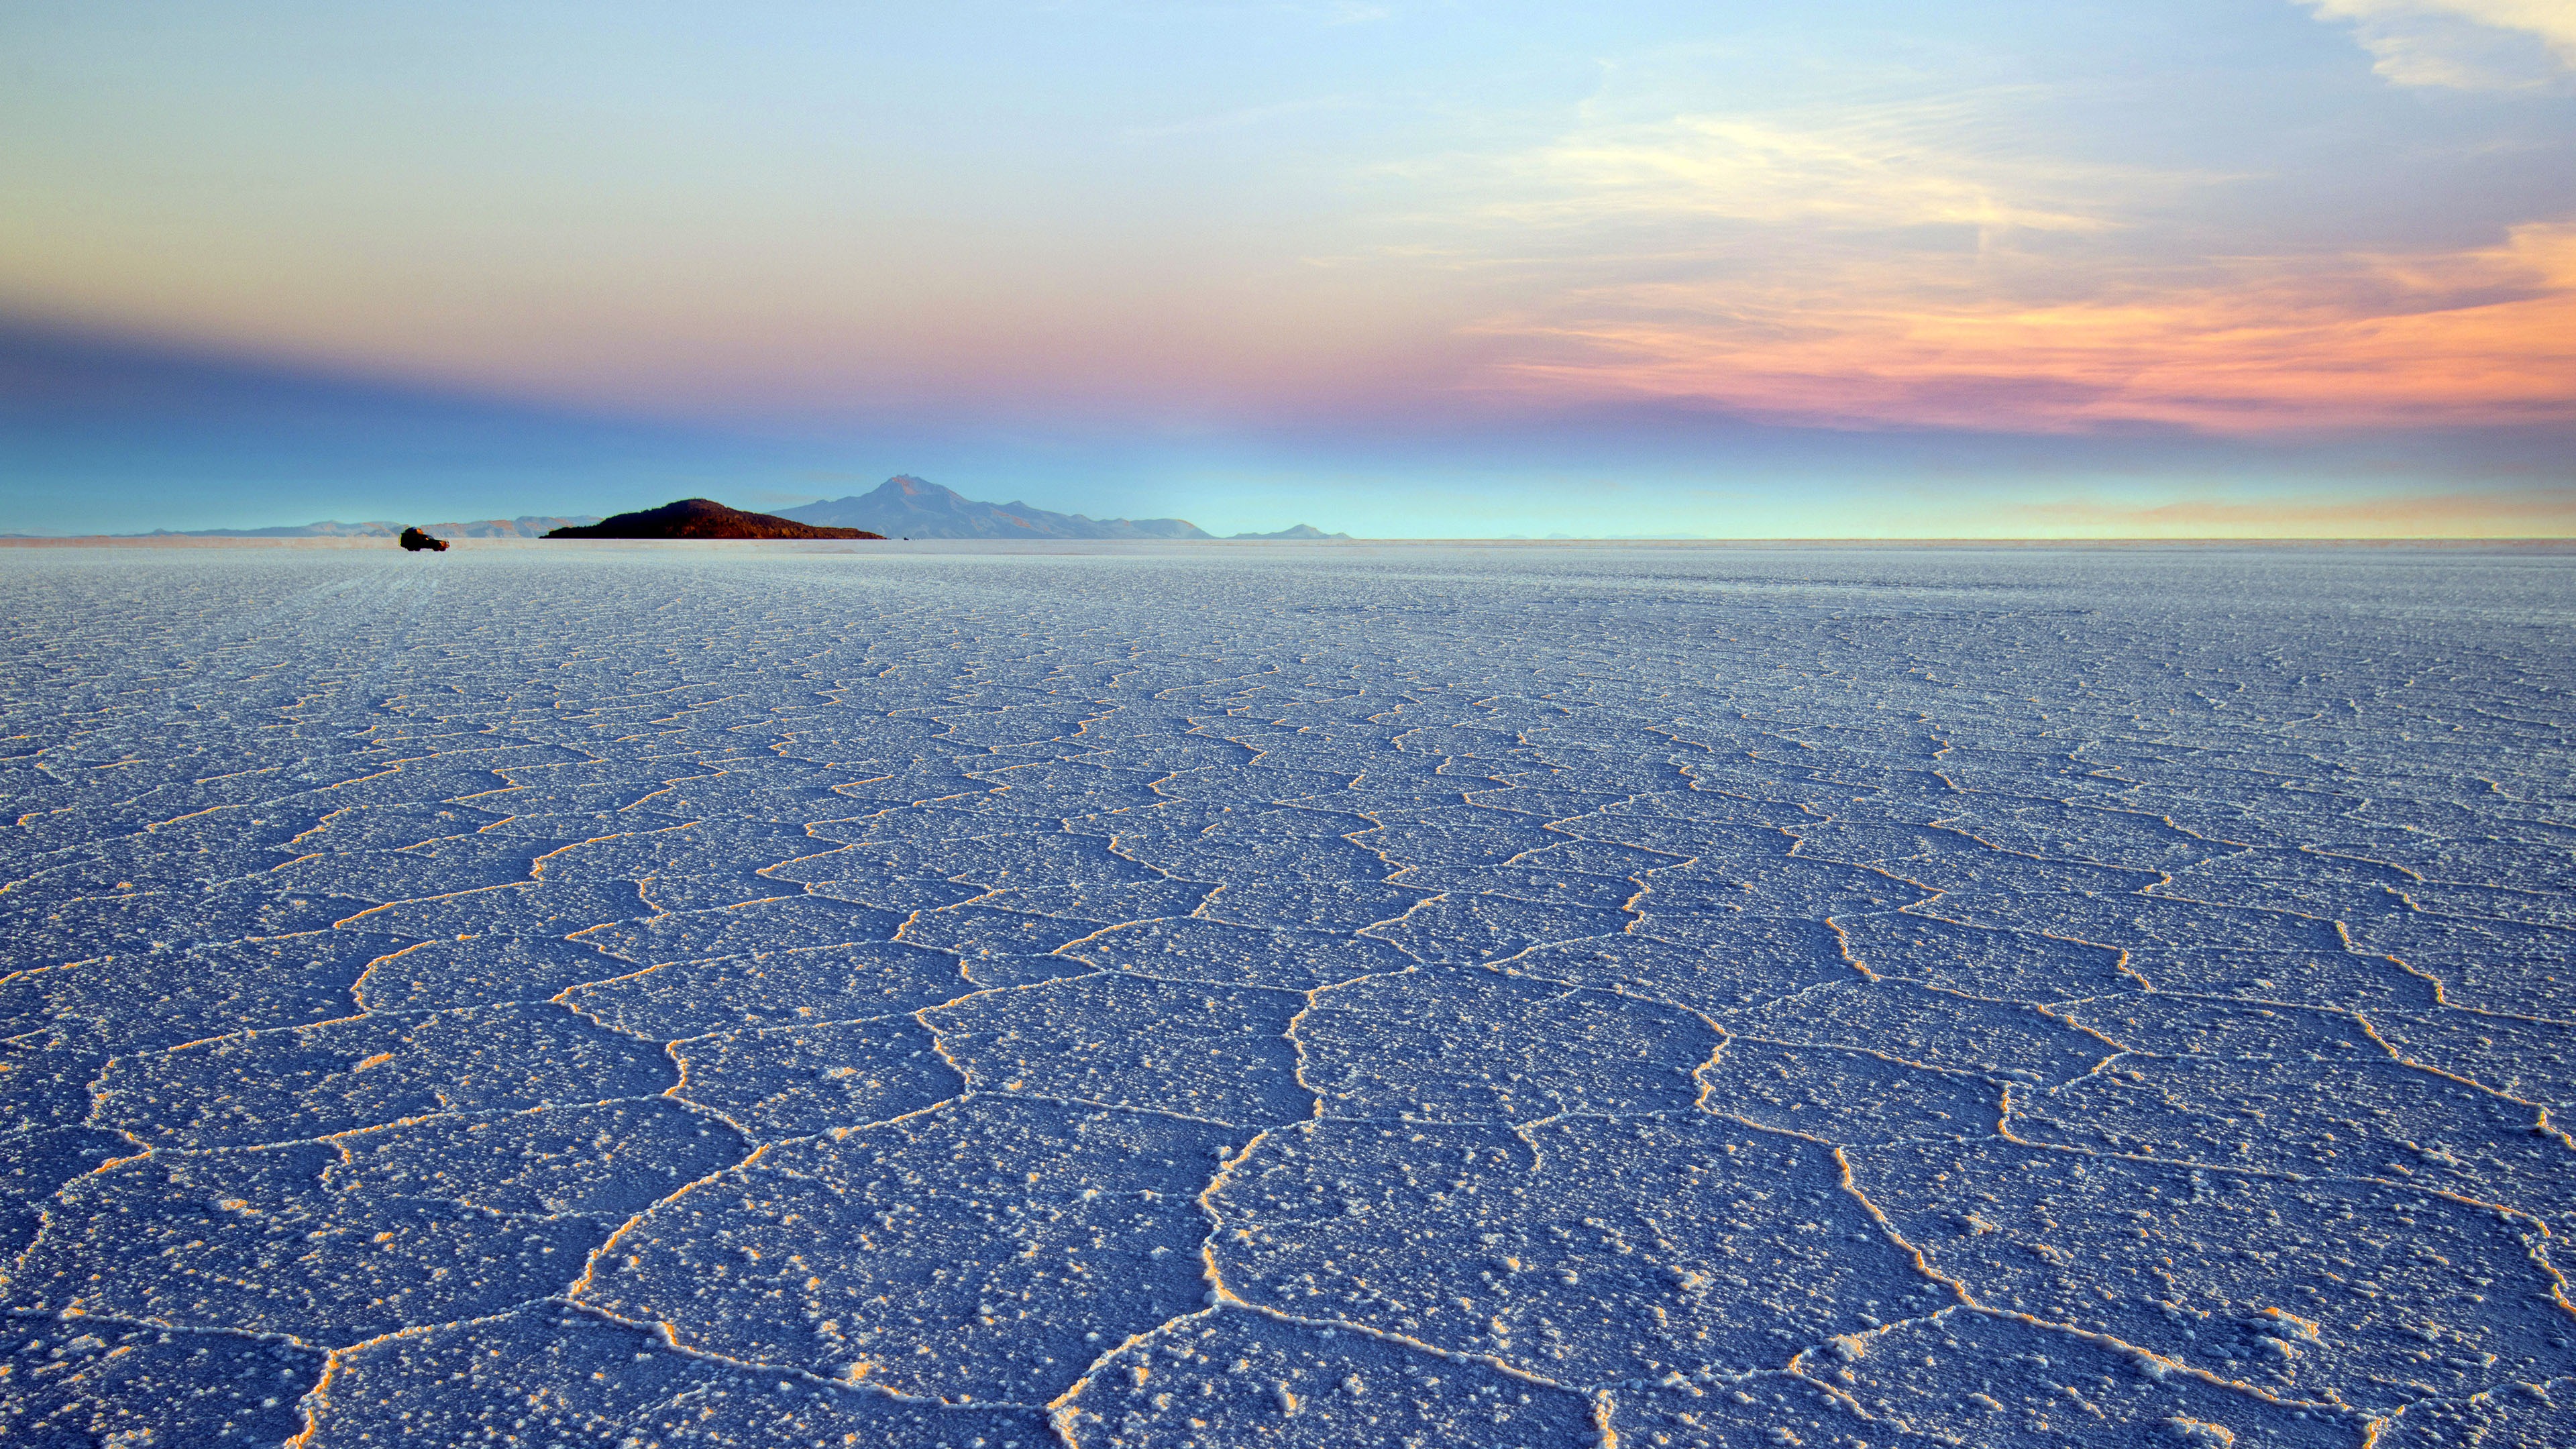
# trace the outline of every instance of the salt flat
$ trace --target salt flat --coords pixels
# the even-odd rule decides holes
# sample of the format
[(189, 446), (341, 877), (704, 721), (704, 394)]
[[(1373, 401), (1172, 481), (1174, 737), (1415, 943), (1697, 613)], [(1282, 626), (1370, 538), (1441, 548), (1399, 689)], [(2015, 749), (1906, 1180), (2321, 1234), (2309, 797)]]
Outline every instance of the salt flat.
[(53, 550), (0, 555), (5, 661), (5, 1305), (0, 1442), (145, 1444), (1654, 1445), (2515, 1445), (2576, 1442), (2576, 1321), (2555, 1254), (2576, 1225), (2576, 1146), (2551, 1116), (2576, 1092), (2576, 837), (2569, 737), (2576, 557), (2516, 551), (1137, 547), (1007, 555), (894, 546), (871, 554), (676, 547), (372, 552)]

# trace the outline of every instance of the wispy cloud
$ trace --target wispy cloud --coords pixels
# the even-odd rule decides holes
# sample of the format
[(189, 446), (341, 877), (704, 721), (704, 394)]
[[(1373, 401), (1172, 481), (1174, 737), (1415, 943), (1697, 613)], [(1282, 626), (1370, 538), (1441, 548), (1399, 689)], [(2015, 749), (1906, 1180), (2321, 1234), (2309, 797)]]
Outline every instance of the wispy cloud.
[(2323, 20), (2351, 23), (2357, 40), (2374, 57), (2374, 71), (2396, 84), (2464, 89), (2517, 89), (2548, 83), (2576, 67), (2576, 0), (2296, 0)]
[(2073, 179), (2060, 170), (1947, 151), (1919, 113), (1881, 110), (1826, 118), (1690, 115), (1652, 123), (1590, 127), (1518, 163), (1522, 181), (1540, 197), (1490, 208), (1493, 215), (1529, 222), (1589, 223), (1628, 215), (1697, 216), (1770, 223), (1813, 221), (1869, 227), (1950, 227), (2084, 231), (2102, 228), (2102, 219), (2066, 205), (2031, 198), (2067, 188), (2045, 184)]
[(2535, 220), (2482, 247), (2213, 251), (2211, 230), (2190, 224), (2212, 192), (2243, 178), (2051, 155), (2021, 92), (1989, 91), (1807, 112), (1691, 113), (1646, 120), (1585, 119), (1554, 142), (1422, 177), (1448, 212), (1423, 218), (1403, 239), (1419, 261), (1490, 279), (1497, 306), (1465, 330), (1487, 360), (1470, 385), (1524, 400), (1651, 399), (1696, 402), (1769, 422), (1867, 428), (1931, 426), (2070, 433), (2150, 426), (2229, 434), (2576, 420), (2576, 224)]

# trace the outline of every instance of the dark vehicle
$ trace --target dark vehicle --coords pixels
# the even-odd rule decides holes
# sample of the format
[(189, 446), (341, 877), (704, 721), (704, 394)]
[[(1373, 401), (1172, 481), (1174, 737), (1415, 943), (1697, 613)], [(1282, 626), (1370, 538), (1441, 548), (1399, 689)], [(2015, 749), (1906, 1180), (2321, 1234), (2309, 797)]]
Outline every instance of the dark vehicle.
[(449, 546), (447, 541), (428, 534), (416, 527), (406, 527), (399, 538), (400, 547), (408, 551), (445, 551)]

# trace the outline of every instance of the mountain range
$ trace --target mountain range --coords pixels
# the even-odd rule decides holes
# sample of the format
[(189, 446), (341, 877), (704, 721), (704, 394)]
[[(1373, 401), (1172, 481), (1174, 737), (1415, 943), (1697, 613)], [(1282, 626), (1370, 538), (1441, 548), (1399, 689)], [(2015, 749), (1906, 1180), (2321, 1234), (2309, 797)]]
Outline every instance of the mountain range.
[[(243, 529), (157, 530), (139, 534), (109, 535), (115, 537), (266, 538), (397, 538), (406, 525), (390, 521), (343, 522), (327, 520), (303, 525)], [(584, 526), (601, 522), (599, 516), (526, 517), (438, 523), (422, 526), (422, 531), (439, 538), (537, 538), (557, 528)]]
[[(967, 499), (950, 488), (900, 474), (868, 493), (780, 509), (770, 516), (820, 528), (854, 529), (890, 538), (937, 539), (1040, 539), (1211, 540), (1215, 537), (1184, 518), (1099, 519), (1041, 509), (1020, 501), (998, 504)], [(303, 538), (397, 538), (405, 526), (395, 521), (346, 522), (327, 520), (302, 525), (228, 529), (162, 530), (114, 537), (286, 539)], [(422, 525), (423, 532), (440, 539), (539, 538), (561, 531), (602, 524), (600, 516), (523, 516)], [(1232, 541), (1346, 541), (1351, 537), (1300, 523), (1275, 532), (1231, 534)], [(653, 532), (650, 536), (693, 536)]]
[[(1017, 501), (999, 505), (967, 499), (949, 488), (907, 475), (897, 475), (869, 493), (778, 510), (778, 516), (803, 523), (860, 528), (895, 538), (932, 539), (1108, 539), (1207, 540), (1214, 537), (1187, 520), (1178, 518), (1097, 520), (1083, 515), (1057, 513)], [(1301, 524), (1274, 534), (1235, 534), (1240, 539), (1344, 539)]]
[(1206, 539), (1212, 536), (1183, 519), (1100, 520), (1048, 511), (1017, 501), (1001, 505), (969, 500), (949, 488), (899, 474), (869, 493), (779, 510), (778, 516), (809, 524), (860, 528), (897, 538), (1192, 539)]

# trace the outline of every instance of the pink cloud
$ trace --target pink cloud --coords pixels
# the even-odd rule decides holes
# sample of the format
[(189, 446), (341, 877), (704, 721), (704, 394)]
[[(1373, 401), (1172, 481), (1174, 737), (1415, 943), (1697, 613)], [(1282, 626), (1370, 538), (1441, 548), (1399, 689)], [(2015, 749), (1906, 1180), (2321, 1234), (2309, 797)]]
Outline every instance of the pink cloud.
[(2192, 281), (2128, 283), (2054, 305), (1969, 295), (1938, 285), (1937, 264), (1852, 263), (1758, 291), (1731, 284), (1605, 289), (1571, 298), (1554, 317), (1532, 315), (1489, 323), (1486, 332), (1520, 344), (1485, 380), (1500, 391), (1693, 399), (1774, 421), (1849, 426), (1948, 426), (2070, 432), (2152, 423), (2217, 433), (2474, 425), (2576, 420), (2576, 224), (2518, 227), (2502, 246), (2437, 254), (2217, 259)]

